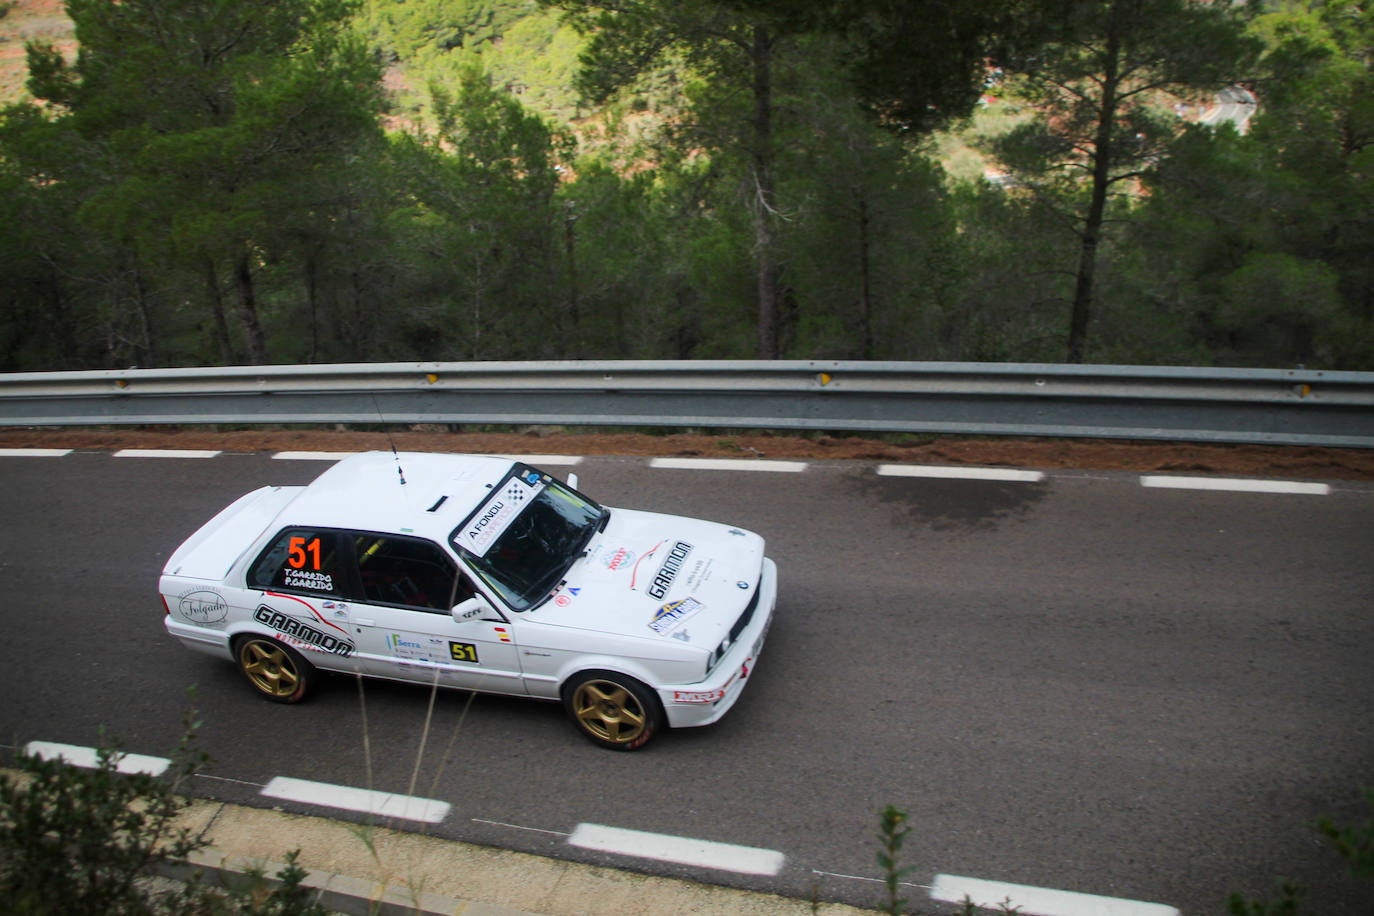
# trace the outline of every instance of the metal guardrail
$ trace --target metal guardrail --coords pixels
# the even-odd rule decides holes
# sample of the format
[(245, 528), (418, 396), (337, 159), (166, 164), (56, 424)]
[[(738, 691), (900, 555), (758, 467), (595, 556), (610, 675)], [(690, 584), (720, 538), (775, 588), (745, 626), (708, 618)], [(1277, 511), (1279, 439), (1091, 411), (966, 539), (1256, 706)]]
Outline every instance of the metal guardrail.
[(978, 434), (1374, 447), (1374, 373), (1296, 370), (1013, 364), (819, 361), (572, 361), (540, 362), (407, 363), (123, 370), (0, 374), (0, 427), (126, 424), (267, 424), (404, 423), (684, 427)]

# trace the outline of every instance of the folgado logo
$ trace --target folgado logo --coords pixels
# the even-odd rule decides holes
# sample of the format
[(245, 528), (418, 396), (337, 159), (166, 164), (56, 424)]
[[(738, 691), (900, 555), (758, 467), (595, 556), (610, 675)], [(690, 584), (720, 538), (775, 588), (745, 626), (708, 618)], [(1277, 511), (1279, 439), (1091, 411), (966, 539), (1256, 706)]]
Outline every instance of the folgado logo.
[(209, 590), (196, 590), (179, 597), (178, 612), (187, 620), (198, 623), (215, 623), (226, 619), (229, 607), (220, 594)]

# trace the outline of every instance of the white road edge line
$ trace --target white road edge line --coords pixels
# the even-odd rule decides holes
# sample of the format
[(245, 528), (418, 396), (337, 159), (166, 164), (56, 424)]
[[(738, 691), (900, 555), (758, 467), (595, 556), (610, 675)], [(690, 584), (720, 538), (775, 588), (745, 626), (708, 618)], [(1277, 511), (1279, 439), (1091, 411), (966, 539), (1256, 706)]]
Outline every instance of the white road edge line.
[(451, 809), (448, 803), (436, 800), (335, 785), (285, 777), (274, 777), (261, 791), (261, 795), (305, 804), (336, 808), (419, 822), (440, 823)]
[(671, 469), (780, 472), (785, 473), (804, 471), (807, 467), (807, 462), (755, 459), (666, 458), (653, 458), (648, 465), (652, 468)]
[[(26, 753), (44, 759), (60, 759), (72, 765), (92, 769), (99, 767), (99, 755), (95, 748), (50, 742), (32, 741), (25, 746)], [(152, 776), (159, 776), (170, 766), (171, 761), (167, 758), (121, 753), (116, 756), (116, 771), (127, 774), (142, 773)]]
[(474, 817), (469, 819), (473, 822), (478, 823), (546, 834), (563, 837), (567, 838), (571, 834), (564, 832), (524, 826)]
[(960, 479), (991, 480), (1023, 482), (1040, 482), (1045, 476), (1043, 471), (1022, 470), (1009, 468), (884, 464), (877, 467), (877, 475), (885, 476)]
[(1328, 484), (1237, 478), (1225, 478), (1146, 475), (1140, 477), (1140, 482), (1143, 487), (1266, 493), (1329, 496), (1330, 488)]
[[(495, 455), (491, 456), (538, 466), (571, 466), (580, 464), (583, 460), (583, 456), (549, 455)], [(360, 453), (354, 452), (307, 451), (285, 451), (276, 453), (271, 456), (273, 460), (301, 460), (338, 461)]]
[(782, 870), (785, 856), (778, 851), (584, 823), (580, 823), (568, 840), (569, 844), (583, 848), (629, 856), (753, 875), (776, 875)]
[(0, 448), (0, 457), (60, 457), (70, 454), (74, 449), (19, 448)]
[(117, 450), (112, 456), (116, 458), (211, 458), (219, 456), (223, 452), (218, 450), (205, 450), (145, 449), (131, 449)]
[[(883, 884), (886, 879), (870, 877), (850, 875), (841, 873), (834, 873), (816, 869), (812, 869), (812, 874), (828, 877)], [(908, 882), (898, 882), (898, 886), (918, 888), (928, 890), (930, 889), (930, 885), (925, 885)]]
[(306, 460), (337, 461), (360, 453), (343, 451), (284, 451), (276, 453), (270, 457), (274, 460)]
[(995, 910), (1005, 904), (1007, 909), (1028, 916), (1180, 916), (1178, 909), (1167, 905), (970, 878), (940, 874), (936, 876), (931, 891), (931, 898), (945, 902), (960, 903), (969, 898), (976, 907)]
[(583, 460), (582, 456), (523, 454), (499, 454), (491, 456), (537, 466), (548, 465), (571, 466), (580, 464)]

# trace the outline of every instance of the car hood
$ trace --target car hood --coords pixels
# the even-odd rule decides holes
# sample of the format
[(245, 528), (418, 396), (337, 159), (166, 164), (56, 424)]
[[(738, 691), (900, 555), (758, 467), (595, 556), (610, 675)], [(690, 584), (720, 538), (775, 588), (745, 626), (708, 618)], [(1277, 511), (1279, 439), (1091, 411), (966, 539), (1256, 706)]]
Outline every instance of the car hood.
[(719, 644), (759, 588), (764, 554), (764, 540), (758, 534), (718, 523), (634, 510), (613, 509), (607, 528), (593, 538), (584, 557), (575, 562), (558, 591), (536, 611), (538, 619), (548, 623), (654, 639), (672, 639), (708, 650)]

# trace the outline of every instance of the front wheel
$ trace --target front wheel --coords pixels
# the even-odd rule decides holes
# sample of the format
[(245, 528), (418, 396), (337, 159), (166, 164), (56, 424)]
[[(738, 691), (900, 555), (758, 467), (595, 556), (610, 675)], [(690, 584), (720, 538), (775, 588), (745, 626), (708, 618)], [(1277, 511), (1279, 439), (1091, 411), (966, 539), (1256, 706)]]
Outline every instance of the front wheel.
[(574, 678), (564, 690), (564, 706), (582, 733), (595, 743), (611, 749), (630, 751), (643, 747), (660, 727), (661, 713), (656, 699), (643, 684), (626, 676), (609, 672), (586, 672)]
[(234, 655), (239, 668), (259, 694), (272, 701), (282, 703), (296, 703), (304, 697), (314, 678), (314, 668), (294, 650), (270, 638), (251, 636), (239, 641), (236, 645)]

